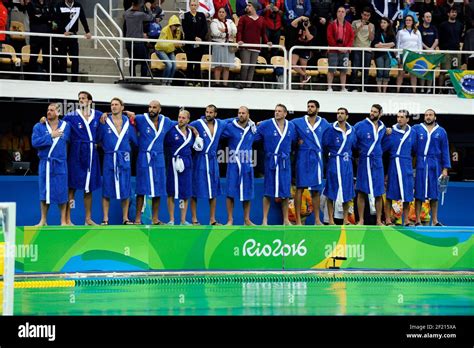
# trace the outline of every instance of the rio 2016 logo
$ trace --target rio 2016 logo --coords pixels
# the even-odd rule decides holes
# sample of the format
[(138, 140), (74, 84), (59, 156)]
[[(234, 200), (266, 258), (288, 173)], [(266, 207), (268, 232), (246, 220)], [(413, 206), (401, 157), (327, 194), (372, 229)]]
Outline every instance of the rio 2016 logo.
[(285, 256), (305, 256), (307, 252), (307, 249), (304, 245), (305, 239), (301, 240), (298, 245), (294, 244), (283, 244), (282, 240), (276, 239), (274, 240), (271, 245), (258, 243), (253, 239), (247, 239), (243, 245), (242, 252), (242, 256), (257, 257), (267, 257), (274, 256), (272, 257)]

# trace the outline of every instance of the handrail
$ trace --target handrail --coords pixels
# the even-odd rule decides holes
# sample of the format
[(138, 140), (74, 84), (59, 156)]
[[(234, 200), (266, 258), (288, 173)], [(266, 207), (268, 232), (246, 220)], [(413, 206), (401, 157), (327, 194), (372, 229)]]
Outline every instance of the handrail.
[[(272, 49), (279, 49), (282, 63), (280, 67), (283, 69), (282, 81), (277, 82), (261, 81), (238, 81), (227, 80), (231, 82), (253, 83), (255, 85), (266, 85), (291, 90), (294, 84), (291, 73), (293, 68), (302, 66), (292, 64), (291, 57), (295, 49), (316, 50), (336, 50), (353, 51), (390, 52), (401, 53), (403, 49), (394, 49), (347, 47), (309, 46), (294, 46), (289, 50), (279, 45), (272, 45)], [(131, 59), (137, 63), (145, 61), (153, 62), (150, 58), (138, 59), (133, 57), (133, 50), (130, 57), (124, 57), (123, 50), (124, 42), (135, 42), (152, 43), (163, 42), (196, 45), (196, 41), (180, 40), (161, 40), (145, 38), (130, 38), (101, 35), (96, 35), (91, 38), (102, 44), (109, 54), (104, 56), (69, 56), (69, 58), (96, 60), (105, 60), (118, 61), (120, 67), (123, 68), (125, 62)], [(17, 69), (7, 72), (13, 75), (39, 75), (48, 76), (51, 81), (53, 76), (82, 76), (78, 74), (74, 75), (61, 72), (53, 72), (52, 65), (52, 59), (50, 59), (49, 72), (30, 72)], [(200, 82), (209, 86), (216, 81), (211, 78), (213, 61), (208, 61), (210, 67), (207, 71), (207, 77), (196, 79), (192, 81), (188, 78), (168, 78), (153, 76), (154, 81), (165, 80)], [(55, 38), (68, 39), (85, 39), (83, 35), (71, 35), (24, 32), (24, 36), (48, 37), (51, 47)], [(234, 43), (223, 43), (203, 41), (197, 44), (202, 45), (204, 53), (211, 53), (211, 46), (229, 47), (238, 45)], [(473, 55), (474, 51), (440, 50), (422, 50), (423, 53), (447, 53), (459, 55)], [(358, 71), (375, 69), (377, 71), (387, 70), (402, 71), (401, 67), (386, 68), (378, 67), (362, 67), (357, 67)], [(425, 87), (434, 90), (444, 90), (451, 89), (451, 87), (437, 85), (438, 80), (434, 80)], [(115, 79), (120, 76), (113, 74), (106, 75), (102, 71), (92, 76), (89, 72), (89, 76), (102, 78)], [(265, 44), (244, 44), (239, 48), (257, 48), (262, 49), (271, 47)], [(269, 60), (265, 66), (257, 64), (241, 63), (241, 66), (254, 66), (258, 68), (275, 68)], [(314, 81), (307, 84), (311, 87), (328, 85), (323, 81)], [(52, 54), (42, 56), (44, 57), (67, 58), (56, 54), (51, 50)], [(321, 70), (321, 66), (305, 66), (309, 69)], [(379, 87), (378, 85), (363, 82), (362, 86)], [(445, 73), (446, 69), (436, 68), (436, 74)], [(111, 44), (118, 41), (121, 48), (116, 52), (116, 47)], [(150, 77), (135, 76), (138, 80), (150, 80)], [(6, 35), (17, 34), (13, 31), (0, 31)], [(188, 59), (187, 63), (201, 64), (201, 61), (192, 61)], [(1, 52), (0, 56), (11, 56), (9, 52)], [(360, 87), (360, 83), (356, 84), (348, 85)], [(323, 72), (314, 76), (324, 76)], [(98, 5), (96, 11), (102, 11)], [(412, 86), (418, 89), (423, 87), (417, 86)], [(111, 47), (106, 48), (107, 42)], [(159, 60), (165, 64), (166, 60)], [(389, 87), (395, 87), (392, 83)], [(101, 31), (96, 27), (97, 32)]]
[(113, 8), (113, 0), (109, 0), (109, 15), (112, 17), (113, 14), (112, 13), (113, 11), (117, 11), (126, 10), (123, 8)]
[[(101, 11), (117, 30), (121, 39), (123, 36), (123, 32), (119, 25), (116, 23), (112, 17), (104, 8), (100, 3), (96, 3), (94, 7), (94, 37), (98, 37), (98, 19), (99, 21), (98, 13), (99, 9)], [(114, 40), (118, 41), (119, 45), (119, 61), (120, 67), (123, 71), (123, 40), (119, 40), (115, 37), (111, 37), (107, 38), (105, 35), (101, 36), (107, 40)], [(107, 52), (111, 57), (114, 57), (106, 47), (101, 43), (102, 46)], [(95, 38), (94, 43), (94, 48), (97, 50), (98, 46), (97, 44), (98, 42)], [(112, 8), (112, 0), (110, 0), (109, 4), (110, 6), (110, 11)], [(109, 29), (107, 28), (109, 31), (111, 33)], [(102, 20), (101, 21), (103, 24)]]

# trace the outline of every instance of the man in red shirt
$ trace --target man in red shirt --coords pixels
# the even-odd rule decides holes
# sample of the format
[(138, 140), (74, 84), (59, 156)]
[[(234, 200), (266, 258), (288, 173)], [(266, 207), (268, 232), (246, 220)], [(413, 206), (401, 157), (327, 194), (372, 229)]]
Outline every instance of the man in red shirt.
[[(240, 78), (243, 83), (246, 83), (246, 87), (251, 87), (251, 83), (260, 51), (260, 47), (242, 47), (245, 44), (259, 44), (266, 43), (271, 47), (272, 43), (268, 41), (266, 33), (265, 22), (263, 17), (258, 16), (257, 11), (261, 9), (261, 4), (256, 0), (252, 2), (249, 1), (246, 7), (246, 15), (242, 16), (239, 20), (237, 34), (238, 45), (241, 46), (241, 60), (242, 65)], [(242, 84), (237, 84), (237, 88), (242, 88)]]
[[(0, 31), (6, 31), (7, 29), (8, 16), (8, 12), (4, 4), (3, 5), (3, 0), (0, 0)], [(0, 34), (0, 46), (2, 43), (4, 43), (6, 40), (6, 35), (4, 34)], [(0, 48), (0, 52), (2, 49), (1, 45)]]
[[(261, 0), (263, 8), (263, 15), (266, 27), (266, 32), (268, 40), (275, 44), (279, 44), (280, 37), (282, 33), (282, 20), (284, 12), (285, 6), (284, 0)], [(268, 50), (268, 54), (265, 55), (268, 63), (273, 55), (277, 55), (277, 48), (272, 50)]]
[[(328, 45), (332, 47), (352, 47), (354, 39), (354, 32), (350, 23), (345, 20), (346, 12), (345, 8), (341, 6), (337, 11), (337, 18), (328, 25), (327, 33)], [(328, 91), (332, 91), (332, 83), (337, 67), (340, 72), (341, 91), (348, 92), (345, 87), (347, 70), (349, 66), (349, 50), (328, 50), (328, 63), (329, 67), (327, 76), (328, 84)]]

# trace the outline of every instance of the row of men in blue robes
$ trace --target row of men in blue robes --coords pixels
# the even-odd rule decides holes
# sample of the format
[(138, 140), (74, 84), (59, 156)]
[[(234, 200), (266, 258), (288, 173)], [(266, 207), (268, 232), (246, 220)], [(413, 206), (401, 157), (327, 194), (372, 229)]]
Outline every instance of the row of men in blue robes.
[[(130, 143), (138, 144), (137, 177), (137, 213), (136, 222), (140, 222), (143, 196), (152, 196), (154, 208), (159, 204), (159, 197), (167, 195), (172, 199), (187, 200), (191, 198), (192, 223), (197, 225), (197, 198), (209, 199), (210, 209), (210, 224), (219, 224), (215, 218), (216, 198), (221, 192), (217, 154), (220, 139), (228, 138), (231, 156), (228, 160), (225, 191), (227, 196), (228, 224), (234, 223), (232, 213), (235, 199), (244, 203), (244, 223), (250, 226), (250, 202), (254, 198), (252, 145), (257, 141), (263, 141), (265, 156), (265, 174), (262, 224), (267, 224), (271, 199), (279, 198), (282, 202), (283, 223), (288, 224), (288, 199), (291, 195), (291, 147), (297, 145), (296, 168), (296, 183), (298, 190), (310, 188), (314, 200), (318, 203), (320, 193), (324, 192), (329, 200), (328, 208), (343, 210), (345, 205), (355, 197), (355, 190), (359, 191), (358, 203), (359, 216), (363, 216), (365, 197), (377, 216), (377, 222), (381, 224), (381, 196), (385, 191), (382, 152), (389, 151), (390, 159), (387, 199), (413, 201), (413, 191), (417, 200), (429, 199), (436, 203), (438, 196), (438, 176), (446, 174), (450, 166), (446, 131), (435, 123), (436, 117), (433, 110), (427, 110), (424, 123), (413, 127), (395, 125), (390, 136), (381, 120), (382, 108), (375, 104), (371, 109), (370, 116), (353, 127), (347, 123), (348, 113), (343, 107), (338, 110), (337, 121), (331, 124), (318, 115), (319, 103), (313, 100), (308, 102), (308, 115), (290, 121), (286, 120), (287, 108), (278, 103), (272, 118), (256, 125), (250, 120), (248, 107), (241, 107), (237, 118), (217, 119), (217, 107), (209, 105), (204, 116), (188, 125), (189, 115), (180, 115), (184, 121), (179, 124), (160, 114), (161, 106), (156, 101), (149, 104), (149, 113), (137, 115), (123, 111), (123, 102), (114, 97), (112, 115), (103, 116), (95, 110), (93, 118), (85, 121), (79, 109), (63, 119), (72, 129), (67, 169), (69, 176), (69, 187), (95, 189), (100, 185), (100, 170), (98, 166), (96, 144), (101, 143), (105, 152), (103, 170), (104, 224), (108, 223), (107, 200), (117, 198), (123, 201), (123, 222), (128, 224), (128, 200), (130, 196), (131, 151)], [(352, 151), (355, 147), (360, 151), (356, 186), (354, 187), (352, 169)], [(414, 186), (411, 164), (412, 152), (416, 152), (417, 166)], [(164, 151), (171, 152), (171, 163), (166, 170)], [(159, 224), (158, 209), (153, 209), (153, 222)], [(139, 134), (138, 140), (130, 122), (134, 122)], [(170, 222), (174, 224), (174, 215), (170, 209)], [(319, 215), (314, 222), (320, 224)], [(188, 224), (182, 217), (181, 223)], [(433, 216), (433, 223), (439, 223)]]

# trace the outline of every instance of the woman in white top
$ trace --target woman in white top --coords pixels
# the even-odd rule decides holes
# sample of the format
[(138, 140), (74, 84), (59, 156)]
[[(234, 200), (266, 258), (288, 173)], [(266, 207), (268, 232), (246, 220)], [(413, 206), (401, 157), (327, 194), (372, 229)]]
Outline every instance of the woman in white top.
[[(404, 20), (404, 28), (399, 31), (396, 38), (397, 44), (397, 48), (402, 49), (406, 49), (418, 52), (422, 52), (422, 37), (418, 29), (416, 28), (414, 19), (412, 15), (407, 15)], [(397, 82), (397, 93), (400, 92), (400, 88), (402, 84), (405, 71), (401, 69), (398, 71)], [(413, 93), (416, 93), (417, 77), (410, 74), (410, 79)], [(398, 52), (399, 67), (402, 68), (403, 64), (400, 54)]]
[[(220, 86), (221, 74), (222, 76), (222, 86), (226, 87), (229, 76), (229, 70), (235, 63), (235, 54), (230, 46), (212, 46), (212, 60), (214, 69), (214, 77), (216, 81), (216, 86)], [(211, 32), (211, 38), (213, 42), (226, 43), (235, 42), (237, 32), (237, 28), (233, 21), (229, 19), (226, 19), (227, 14), (224, 7), (222, 7), (217, 10), (217, 18), (213, 19), (210, 26)]]

